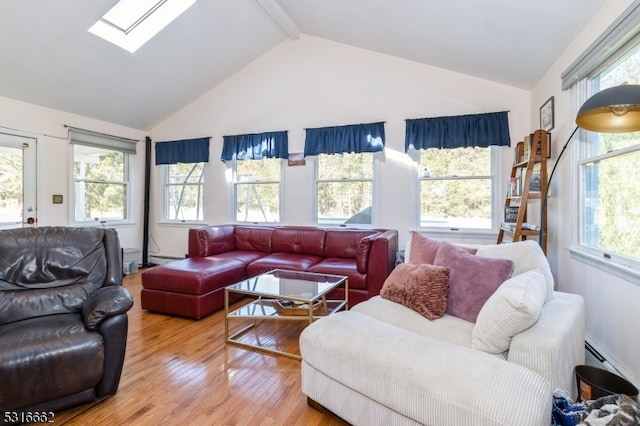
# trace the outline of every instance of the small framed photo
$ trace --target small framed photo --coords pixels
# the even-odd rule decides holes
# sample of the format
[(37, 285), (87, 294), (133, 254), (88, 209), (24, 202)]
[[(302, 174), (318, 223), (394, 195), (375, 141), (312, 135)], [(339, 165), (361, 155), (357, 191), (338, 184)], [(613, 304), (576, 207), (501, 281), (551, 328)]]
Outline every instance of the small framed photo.
[(55, 194), (52, 196), (52, 200), (53, 204), (62, 204), (63, 202), (63, 195)]
[(290, 153), (288, 157), (288, 166), (302, 166), (306, 164), (304, 153)]
[(546, 130), (547, 132), (551, 131), (554, 127), (554, 98), (552, 95), (540, 108), (540, 128)]

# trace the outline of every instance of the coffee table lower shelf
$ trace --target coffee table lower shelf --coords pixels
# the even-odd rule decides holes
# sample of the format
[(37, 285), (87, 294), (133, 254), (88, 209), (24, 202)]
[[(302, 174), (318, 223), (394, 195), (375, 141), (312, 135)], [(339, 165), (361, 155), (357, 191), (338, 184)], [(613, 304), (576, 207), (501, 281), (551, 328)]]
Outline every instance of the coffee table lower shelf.
[[(345, 309), (347, 305), (347, 300), (320, 300), (311, 308), (301, 308), (283, 309), (277, 306), (278, 299), (264, 298), (260, 297), (230, 312), (228, 308), (228, 303), (225, 304), (225, 339), (227, 343), (242, 347), (300, 360), (302, 356), (298, 354), (247, 342), (239, 340), (250, 331), (256, 328), (261, 321), (304, 321), (309, 324), (318, 319)], [(249, 324), (231, 333), (231, 320), (239, 320), (249, 321)], [(261, 340), (257, 335), (255, 341)], [(299, 310), (306, 313), (298, 312)]]

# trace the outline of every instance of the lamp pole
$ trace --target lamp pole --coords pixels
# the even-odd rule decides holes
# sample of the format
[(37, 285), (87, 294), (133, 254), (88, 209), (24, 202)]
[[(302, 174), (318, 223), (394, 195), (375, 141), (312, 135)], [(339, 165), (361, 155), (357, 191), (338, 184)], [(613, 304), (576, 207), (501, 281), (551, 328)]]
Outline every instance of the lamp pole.
[(548, 196), (551, 184), (551, 182), (559, 162), (573, 138), (576, 133), (580, 127), (577, 125), (565, 143), (560, 152), (549, 177), (544, 194), (541, 205), (541, 224), (539, 236), (539, 245), (543, 248), (545, 230), (546, 212), (547, 208)]

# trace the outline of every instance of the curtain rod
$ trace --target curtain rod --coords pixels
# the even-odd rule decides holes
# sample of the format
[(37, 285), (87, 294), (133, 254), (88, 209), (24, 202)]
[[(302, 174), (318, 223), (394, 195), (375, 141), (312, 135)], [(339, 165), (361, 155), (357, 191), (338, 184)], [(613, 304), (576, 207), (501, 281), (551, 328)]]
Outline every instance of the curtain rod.
[(136, 143), (141, 141), (140, 140), (117, 136), (85, 129), (67, 125), (65, 123), (64, 127), (70, 130), (78, 130), (84, 132), (85, 132), (96, 135), (102, 136), (124, 140), (134, 142)]

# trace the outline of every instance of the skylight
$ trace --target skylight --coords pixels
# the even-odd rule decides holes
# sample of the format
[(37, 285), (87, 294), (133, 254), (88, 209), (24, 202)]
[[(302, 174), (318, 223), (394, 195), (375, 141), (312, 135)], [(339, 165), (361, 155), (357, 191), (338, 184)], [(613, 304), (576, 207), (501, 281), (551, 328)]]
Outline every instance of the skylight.
[(132, 53), (144, 44), (187, 9), (194, 4), (196, 0), (121, 0), (88, 30), (90, 32)]

